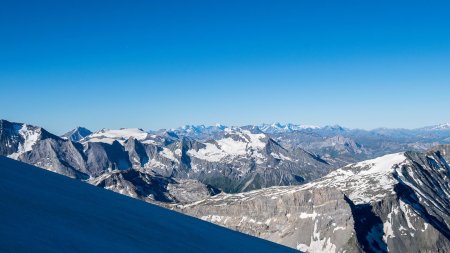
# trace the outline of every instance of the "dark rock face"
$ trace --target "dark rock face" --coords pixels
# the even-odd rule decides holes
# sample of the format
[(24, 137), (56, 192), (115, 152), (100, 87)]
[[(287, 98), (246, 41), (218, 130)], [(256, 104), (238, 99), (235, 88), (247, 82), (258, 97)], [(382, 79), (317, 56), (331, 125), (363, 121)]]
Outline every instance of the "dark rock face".
[(2, 145), (0, 146), (1, 154), (31, 164), (74, 178), (85, 179), (88, 175), (84, 162), (85, 158), (81, 144), (71, 142), (54, 135), (41, 128), (19, 123), (11, 123), (2, 119), (0, 122), (0, 141)]
[(450, 252), (450, 180), (450, 168), (442, 154), (448, 147), (441, 146), (424, 153), (410, 152), (394, 154), (350, 165), (335, 171), (320, 179), (302, 186), (288, 187), (276, 187), (232, 195), (222, 194), (193, 204), (173, 206), (173, 208), (214, 223), (280, 243), (287, 246), (310, 252)]
[(83, 152), (82, 145), (80, 144), (58, 138), (49, 138), (38, 141), (34, 144), (33, 149), (20, 155), (18, 160), (44, 168), (73, 178), (86, 179), (89, 177), (89, 172), (86, 166), (86, 157)]
[(97, 176), (101, 174), (106, 171), (115, 170), (123, 170), (131, 168), (131, 164), (129, 160), (128, 154), (120, 143), (115, 141), (111, 144), (97, 142), (87, 143), (85, 145), (85, 152), (87, 159), (87, 163), (86, 167), (89, 168), (90, 175)]
[(132, 136), (126, 143), (125, 145), (125, 149), (128, 153), (129, 159), (131, 162), (133, 167), (143, 167), (148, 163), (150, 159), (146, 151), (146, 149), (144, 145), (134, 138)]
[(0, 154), (4, 156), (6, 156), (12, 154), (18, 150), (19, 149), (19, 145), (23, 142), (23, 138), (19, 133), (20, 129), (22, 128), (22, 124), (12, 123), (5, 120), (0, 120)]

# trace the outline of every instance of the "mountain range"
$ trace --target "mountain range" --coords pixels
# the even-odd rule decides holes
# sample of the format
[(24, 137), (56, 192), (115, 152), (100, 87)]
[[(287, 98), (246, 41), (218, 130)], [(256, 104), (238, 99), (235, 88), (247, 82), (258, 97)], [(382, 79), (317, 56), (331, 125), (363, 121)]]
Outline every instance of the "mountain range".
[(100, 182), (99, 176), (105, 177), (105, 173), (112, 175), (134, 169), (140, 175), (150, 177), (161, 177), (175, 179), (178, 183), (197, 181), (208, 187), (227, 192), (239, 192), (277, 185), (292, 185), (301, 184), (324, 175), (333, 168), (328, 162), (301, 148), (286, 149), (268, 135), (257, 129), (235, 128), (224, 128), (221, 134), (207, 140), (198, 140), (188, 136), (184, 136), (175, 131), (164, 131), (154, 134), (138, 129), (101, 130), (85, 136), (78, 141), (72, 141), (80, 136), (79, 129), (69, 132), (76, 135), (66, 134), (62, 137), (51, 134), (42, 128), (3, 120), (0, 124), (0, 141), (3, 146), (0, 154), (68, 176), (92, 182)]
[(416, 129), (390, 129), (382, 128), (371, 130), (350, 129), (336, 125), (323, 127), (277, 123), (237, 127), (190, 125), (168, 130), (147, 131), (137, 128), (92, 131), (79, 127), (61, 136), (54, 135), (40, 127), (0, 120), (0, 154), (24, 162), (138, 199), (191, 215), (222, 226), (282, 244), (305, 252), (450, 252), (449, 212), (450, 208), (449, 192), (450, 124), (444, 124)]

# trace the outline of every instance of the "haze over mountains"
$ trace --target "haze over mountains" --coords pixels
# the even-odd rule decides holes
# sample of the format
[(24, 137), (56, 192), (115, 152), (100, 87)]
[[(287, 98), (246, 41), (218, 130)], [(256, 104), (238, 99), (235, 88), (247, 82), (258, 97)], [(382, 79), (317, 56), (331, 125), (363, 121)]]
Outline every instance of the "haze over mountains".
[(281, 124), (236, 127), (216, 126), (186, 126), (169, 130), (147, 131), (136, 129), (103, 130), (92, 132), (84, 128), (77, 128), (59, 137), (39, 127), (0, 120), (0, 154), (116, 192), (192, 215), (223, 226), (308, 252), (445, 252), (450, 250), (450, 216), (449, 183), (450, 125), (446, 124), (416, 129), (375, 129), (370, 131), (333, 126), (318, 127), (305, 125)]

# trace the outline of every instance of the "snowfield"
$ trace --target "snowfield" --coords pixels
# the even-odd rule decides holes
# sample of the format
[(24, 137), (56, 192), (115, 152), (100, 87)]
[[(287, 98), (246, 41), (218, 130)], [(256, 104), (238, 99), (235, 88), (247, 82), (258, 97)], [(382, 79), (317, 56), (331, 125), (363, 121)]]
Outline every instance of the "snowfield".
[[(19, 144), (18, 150), (17, 152), (10, 155), (8, 156), (11, 158), (16, 159), (22, 154), (28, 151), (32, 150), (33, 145), (36, 143), (39, 137), (40, 131), (35, 131), (32, 126), (26, 125), (28, 124), (23, 124), (23, 126), (19, 129), (15, 129), (17, 134), (22, 137), (24, 141), (23, 145)], [(15, 126), (18, 127), (18, 125)]]
[(256, 162), (262, 163), (263, 156), (261, 153), (266, 146), (265, 139), (268, 137), (264, 134), (254, 134), (247, 130), (245, 130), (226, 128), (225, 131), (229, 136), (212, 142), (213, 143), (205, 142), (205, 148), (199, 149), (198, 151), (190, 149), (189, 154), (196, 158), (212, 162), (218, 162), (226, 159), (231, 160), (237, 157), (244, 156), (249, 156), (253, 154), (258, 158)]
[(125, 128), (116, 130), (105, 129), (101, 130), (90, 135), (86, 138), (81, 141), (84, 142), (101, 142), (110, 144), (114, 142), (114, 141), (118, 141), (122, 144), (127, 140), (132, 137), (138, 140), (145, 140), (149, 135), (148, 133), (140, 129), (136, 128)]

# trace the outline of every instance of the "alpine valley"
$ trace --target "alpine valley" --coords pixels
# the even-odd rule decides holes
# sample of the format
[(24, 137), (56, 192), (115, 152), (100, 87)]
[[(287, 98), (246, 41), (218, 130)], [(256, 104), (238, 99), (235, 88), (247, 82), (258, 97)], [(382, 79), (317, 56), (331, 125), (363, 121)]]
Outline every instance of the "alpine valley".
[(79, 127), (61, 136), (53, 134), (40, 127), (0, 119), (0, 155), (4, 156), (135, 198), (196, 217), (232, 229), (278, 243), (304, 252), (450, 252), (450, 123), (415, 129), (389, 129), (383, 128), (371, 130), (351, 129), (339, 126), (284, 125), (279, 123), (236, 127), (191, 125), (169, 130), (147, 131), (140, 129), (103, 129), (95, 132)]

